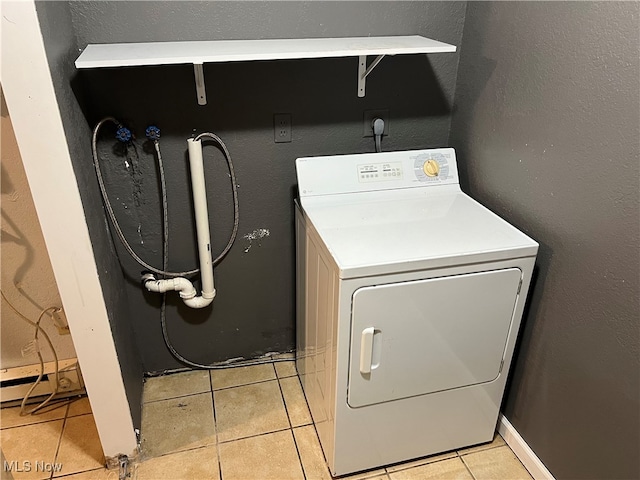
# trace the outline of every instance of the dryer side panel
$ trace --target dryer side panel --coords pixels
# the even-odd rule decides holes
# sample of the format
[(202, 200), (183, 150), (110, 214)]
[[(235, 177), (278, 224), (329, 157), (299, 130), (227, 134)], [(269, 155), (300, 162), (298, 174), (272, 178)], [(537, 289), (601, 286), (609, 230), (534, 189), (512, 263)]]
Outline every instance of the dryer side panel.
[(359, 288), (353, 295), (352, 337), (349, 373), (348, 404), (352, 407), (359, 407), (489, 382), (497, 379), (502, 367), (506, 343), (512, 322), (522, 271), (516, 268)]
[(333, 462), (334, 450), (336, 395), (336, 364), (338, 305), (338, 269), (319, 238), (313, 226), (298, 208), (296, 212), (297, 273), (298, 303), (296, 364), (302, 385), (321, 443), (324, 454), (328, 461)]
[(305, 221), (297, 201), (294, 203), (295, 209), (296, 274), (296, 367), (302, 383), (304, 386), (307, 376), (306, 360), (308, 347), (306, 340), (307, 320), (306, 302), (307, 304), (306, 292), (307, 278), (306, 255), (306, 230)]

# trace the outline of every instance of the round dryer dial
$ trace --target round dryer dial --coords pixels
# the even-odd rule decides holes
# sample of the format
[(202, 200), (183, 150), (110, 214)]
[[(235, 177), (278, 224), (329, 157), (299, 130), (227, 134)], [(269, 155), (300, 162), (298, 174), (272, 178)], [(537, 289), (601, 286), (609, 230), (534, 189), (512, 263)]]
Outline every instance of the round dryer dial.
[(414, 163), (414, 173), (418, 181), (423, 182), (433, 182), (438, 183), (449, 178), (449, 173), (450, 169), (448, 159), (441, 153), (432, 153), (428, 154), (421, 154), (413, 157)]
[(423, 170), (425, 174), (429, 177), (437, 177), (439, 173), (440, 167), (437, 161), (433, 159), (429, 159), (424, 162), (423, 166)]

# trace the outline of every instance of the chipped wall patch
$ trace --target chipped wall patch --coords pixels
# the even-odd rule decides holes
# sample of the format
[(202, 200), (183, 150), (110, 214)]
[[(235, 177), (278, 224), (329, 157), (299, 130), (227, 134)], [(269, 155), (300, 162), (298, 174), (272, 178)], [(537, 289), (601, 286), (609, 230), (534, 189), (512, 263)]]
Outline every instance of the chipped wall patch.
[(258, 241), (258, 246), (261, 247), (261, 240), (266, 237), (270, 236), (270, 231), (265, 228), (260, 228), (254, 230), (251, 232), (244, 235), (243, 238), (247, 241), (247, 245), (245, 247), (244, 252), (247, 253), (251, 249), (253, 241)]

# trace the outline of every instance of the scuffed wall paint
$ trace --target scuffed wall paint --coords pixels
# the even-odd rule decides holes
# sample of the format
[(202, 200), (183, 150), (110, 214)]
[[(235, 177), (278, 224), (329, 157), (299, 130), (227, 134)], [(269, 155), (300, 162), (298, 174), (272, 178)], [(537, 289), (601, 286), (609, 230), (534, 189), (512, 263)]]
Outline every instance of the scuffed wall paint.
[(270, 235), (270, 231), (265, 228), (254, 229), (252, 232), (243, 235), (243, 237), (246, 241), (244, 252), (248, 253), (252, 246), (254, 241), (256, 241), (258, 247), (262, 246), (261, 240)]

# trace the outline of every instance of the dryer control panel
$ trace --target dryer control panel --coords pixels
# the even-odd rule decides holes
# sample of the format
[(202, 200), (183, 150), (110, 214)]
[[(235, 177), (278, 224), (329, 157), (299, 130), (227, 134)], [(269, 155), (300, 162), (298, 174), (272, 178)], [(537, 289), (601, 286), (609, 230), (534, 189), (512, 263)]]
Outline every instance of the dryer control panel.
[(300, 196), (310, 196), (423, 187), (453, 184), (458, 184), (458, 180), (455, 151), (451, 148), (406, 151), (300, 158), (296, 160)]
[(384, 162), (382, 163), (375, 163), (359, 165), (357, 166), (358, 170), (359, 180), (361, 182), (368, 182), (391, 181), (397, 180), (401, 178), (403, 174), (402, 162)]
[(419, 154), (414, 157), (414, 173), (417, 179), (421, 182), (437, 183), (451, 178), (451, 172), (449, 163), (451, 156), (445, 153), (437, 152), (425, 153)]

